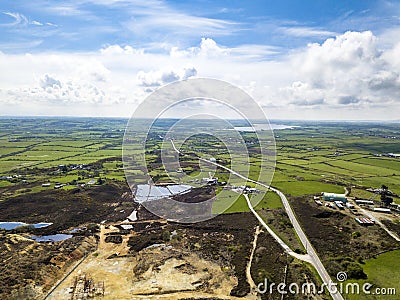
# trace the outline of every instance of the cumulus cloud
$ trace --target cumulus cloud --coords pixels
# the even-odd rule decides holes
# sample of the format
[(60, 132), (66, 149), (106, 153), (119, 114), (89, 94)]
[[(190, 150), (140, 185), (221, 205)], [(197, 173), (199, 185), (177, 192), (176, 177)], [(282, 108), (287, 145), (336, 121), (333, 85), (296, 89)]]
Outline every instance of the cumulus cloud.
[(141, 49), (136, 49), (132, 47), (127, 45), (123, 47), (122, 47), (119, 45), (110, 45), (106, 47), (105, 47), (100, 50), (100, 53), (108, 55), (125, 54), (143, 54), (145, 50)]
[(251, 44), (246, 44), (228, 48), (220, 45), (214, 40), (211, 38), (202, 38), (200, 42), (199, 46), (192, 47), (185, 49), (180, 49), (177, 47), (171, 47), (170, 52), (170, 56), (173, 58), (196, 58), (219, 59), (233, 59), (245, 61), (246, 60), (264, 60), (268, 57), (273, 56), (279, 54), (279, 48), (274, 46)]
[(379, 48), (378, 38), (369, 31), (363, 32), (347, 32), (334, 38), (330, 38), (321, 44), (316, 43), (308, 45), (306, 50), (293, 55), (290, 61), (294, 68), (297, 78), (301, 79), (301, 85), (295, 82), (284, 90), (287, 96), (292, 98), (293, 104), (297, 101), (311, 105), (318, 105), (322, 104), (315, 99), (324, 99), (323, 103), (333, 105), (360, 105), (373, 103), (384, 105), (387, 101), (394, 102), (398, 100), (399, 75), (393, 64), (384, 56), (385, 52)]
[[(46, 103), (62, 103), (73, 106), (77, 104), (112, 105), (109, 114), (128, 116), (136, 104), (143, 100), (148, 94), (163, 85), (178, 80), (183, 80), (196, 76), (216, 78), (230, 82), (243, 88), (274, 118), (309, 117), (311, 113), (320, 116), (319, 112), (335, 112), (335, 116), (346, 118), (355, 118), (349, 111), (358, 111), (359, 118), (398, 118), (400, 94), (400, 44), (385, 42), (383, 47), (380, 37), (366, 30), (366, 32), (347, 32), (319, 43), (314, 43), (285, 55), (280, 55), (270, 59), (253, 59), (262, 56), (263, 51), (278, 50), (259, 47), (252, 50), (250, 46), (241, 46), (230, 48), (220, 45), (213, 39), (203, 38), (197, 47), (181, 48), (171, 48), (169, 53), (164, 47), (157, 53), (145, 51), (128, 46), (112, 45), (91, 53), (64, 53), (16, 55), (0, 54), (0, 69), (8, 72), (0, 72), (0, 105), (2, 113), (9, 107), (3, 103), (27, 103), (36, 100), (46, 112)], [(94, 116), (100, 108), (91, 111)]]
[(368, 83), (370, 89), (377, 90), (387, 90), (396, 89), (400, 88), (400, 82), (399, 73), (398, 73), (394, 71), (381, 70), (376, 73), (376, 74), (372, 76)]
[(181, 50), (176, 47), (172, 47), (170, 52), (170, 56), (174, 58), (202, 56), (203, 57), (219, 57), (228, 55), (230, 51), (226, 48), (219, 46), (213, 39), (209, 38), (202, 38), (199, 47), (191, 47), (187, 49)]
[(79, 81), (72, 79), (59, 80), (53, 76), (46, 74), (38, 81), (41, 88), (34, 87), (15, 91), (17, 93), (32, 97), (36, 100), (43, 101), (73, 103), (95, 103), (118, 102), (111, 99), (107, 96), (106, 92), (94, 84), (87, 81)]
[(184, 71), (184, 75), (183, 73), (182, 79), (187, 79), (191, 77), (195, 77), (197, 74), (197, 70), (193, 67), (189, 67), (191, 68), (185, 68)]
[(111, 73), (109, 69), (105, 67), (103, 63), (95, 59), (89, 59), (88, 61), (84, 63), (77, 66), (76, 73), (75, 77), (84, 78), (92, 82), (107, 82)]
[(52, 88), (61, 88), (61, 82), (53, 77), (47, 74), (45, 74), (43, 78), (40, 79), (40, 85), (43, 89)]
[(165, 84), (180, 80), (184, 80), (197, 75), (197, 70), (193, 67), (187, 67), (189, 68), (184, 68), (180, 70), (164, 70), (152, 71), (146, 72), (142, 70), (138, 72), (137, 77), (137, 81), (140, 86), (145, 87), (147, 91), (154, 91), (148, 88), (153, 88), (158, 87)]

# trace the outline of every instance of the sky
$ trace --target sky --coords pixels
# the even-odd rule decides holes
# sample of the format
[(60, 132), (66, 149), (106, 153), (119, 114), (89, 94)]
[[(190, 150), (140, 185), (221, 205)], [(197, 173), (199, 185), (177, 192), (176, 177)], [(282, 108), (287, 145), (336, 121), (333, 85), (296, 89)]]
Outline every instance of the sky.
[(213, 78), (223, 80), (241, 88), (252, 96), (270, 119), (373, 120), (400, 120), (400, 1), (337, 0), (269, 1), (265, 0), (237, 1), (204, 0), (180, 1), (148, 0), (144, 1), (104, 0), (31, 1), (11, 0), (2, 2), (0, 9), (0, 116), (88, 116), (131, 117), (137, 106), (156, 90), (171, 82), (193, 78)]

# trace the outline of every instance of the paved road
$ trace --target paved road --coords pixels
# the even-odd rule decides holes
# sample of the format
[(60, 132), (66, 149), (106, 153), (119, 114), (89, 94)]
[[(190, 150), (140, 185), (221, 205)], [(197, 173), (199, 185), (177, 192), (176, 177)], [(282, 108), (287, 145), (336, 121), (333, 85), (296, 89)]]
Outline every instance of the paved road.
[(247, 194), (243, 194), (247, 202), (247, 204), (250, 210), (253, 214), (268, 232), (279, 244), (285, 251), (288, 254), (300, 260), (308, 262), (312, 264), (313, 262), (311, 256), (307, 254), (305, 255), (300, 254), (296, 253), (278, 236), (265, 222), (262, 218), (254, 209)]
[[(329, 275), (317, 254), (315, 250), (312, 246), (299, 223), (290, 205), (288, 200), (284, 194), (277, 189), (263, 183), (253, 180), (242, 175), (231, 169), (217, 163), (202, 158), (198, 158), (198, 159), (226, 170), (232, 174), (243, 179), (254, 183), (269, 189), (277, 194), (281, 199), (285, 209), (294, 228), (297, 234), (308, 254), (311, 258), (311, 263), (317, 271), (322, 280), (327, 286), (331, 286), (332, 281)], [(331, 296), (334, 300), (345, 300), (339, 292), (334, 293), (329, 289)], [(251, 205), (250, 201), (247, 202), (251, 211), (261, 223), (262, 219), (257, 213)], [(174, 142), (171, 140), (172, 145), (175, 151), (180, 154), (185, 155), (178, 150), (175, 146)]]

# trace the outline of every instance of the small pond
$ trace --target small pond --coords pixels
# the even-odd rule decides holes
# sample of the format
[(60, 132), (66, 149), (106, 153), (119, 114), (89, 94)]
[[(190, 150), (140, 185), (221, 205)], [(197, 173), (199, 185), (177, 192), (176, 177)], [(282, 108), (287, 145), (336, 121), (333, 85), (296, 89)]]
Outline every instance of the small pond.
[(67, 234), (54, 234), (54, 235), (36, 236), (31, 236), (30, 238), (38, 242), (57, 242), (65, 240), (70, 238), (74, 236), (73, 235)]
[(51, 225), (54, 223), (41, 223), (29, 224), (22, 222), (0, 222), (0, 228), (3, 229), (8, 230), (12, 230), (18, 227), (25, 226), (32, 226), (36, 228), (43, 228)]

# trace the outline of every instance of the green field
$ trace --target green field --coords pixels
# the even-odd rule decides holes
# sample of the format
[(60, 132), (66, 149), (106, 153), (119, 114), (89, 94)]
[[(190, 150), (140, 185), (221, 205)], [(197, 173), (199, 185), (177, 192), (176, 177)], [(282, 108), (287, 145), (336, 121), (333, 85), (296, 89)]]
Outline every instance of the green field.
[[(360, 287), (367, 282), (373, 284), (370, 295), (360, 294), (362, 295), (348, 295), (348, 299), (399, 299), (400, 287), (400, 270), (398, 267), (399, 262), (400, 250), (395, 250), (380, 255), (376, 258), (368, 259), (363, 266), (364, 272), (367, 274), (368, 278), (364, 280), (350, 281), (352, 282), (356, 282), (360, 284)], [(376, 288), (385, 288), (383, 289), (392, 288), (396, 288), (396, 295), (372, 295), (372, 293), (377, 293)]]
[[(243, 212), (249, 211), (248, 207), (247, 202), (243, 195), (238, 194), (230, 191), (225, 191), (218, 194), (216, 200), (213, 205), (213, 213), (218, 214), (222, 212), (224, 213)], [(263, 195), (262, 199), (253, 200), (252, 195), (250, 195), (251, 202), (253, 205), (253, 207), (256, 202), (255, 209), (257, 210), (265, 208), (268, 209), (273, 209), (283, 207), (282, 203), (279, 197), (276, 193), (270, 191)], [(231, 203), (233, 204), (226, 209), (226, 203)]]
[[(54, 189), (57, 184), (64, 184), (59, 190), (86, 189), (109, 182), (123, 186), (126, 181), (125, 172), (133, 185), (147, 183), (149, 174), (156, 183), (174, 182), (190, 184), (195, 187), (203, 186), (202, 179), (212, 175), (229, 184), (223, 186), (211, 187), (209, 195), (217, 195), (212, 208), (213, 214), (245, 212), (249, 210), (244, 196), (234, 191), (233, 186), (249, 185), (263, 191), (260, 187), (230, 174), (225, 170), (200, 163), (196, 155), (206, 159), (215, 158), (218, 162), (250, 177), (279, 189), (295, 204), (308, 202), (299, 202), (322, 192), (344, 193), (346, 186), (351, 192), (351, 196), (368, 199), (375, 195), (367, 190), (387, 185), (391, 191), (400, 195), (400, 159), (387, 156), (389, 152), (398, 153), (400, 146), (400, 124), (391, 123), (315, 122), (289, 122), (294, 128), (275, 131), (275, 143), (271, 142), (266, 147), (267, 154), (261, 158), (261, 151), (253, 133), (242, 133), (236, 144), (244, 143), (250, 154), (239, 152), (231, 154), (220, 139), (206, 137), (202, 134), (194, 135), (184, 141), (174, 136), (176, 143), (181, 142), (183, 151), (192, 155), (180, 156), (174, 152), (169, 140), (163, 143), (162, 137), (168, 133), (169, 126), (174, 124), (174, 120), (164, 120), (148, 135), (135, 131), (130, 137), (132, 144), (124, 150), (131, 163), (124, 171), (122, 159), (122, 142), (127, 120), (120, 119), (82, 118), (2, 118), (0, 122), (0, 171), (0, 202), (22, 194), (33, 194)], [(249, 194), (252, 203), (269, 225), (293, 248), (303, 250), (283, 209), (280, 198), (274, 192), (260, 193)], [(380, 255), (375, 259), (370, 259), (362, 266), (370, 282), (382, 287), (396, 287), (400, 293), (398, 264), (399, 250)], [(160, 151), (163, 145), (168, 152), (164, 158), (172, 159), (177, 156), (178, 162), (167, 175)], [(202, 130), (202, 126), (209, 126), (208, 121), (192, 120), (191, 128)], [(216, 130), (221, 138), (229, 137), (228, 130)], [(266, 133), (261, 131), (258, 137), (267, 138)], [(351, 297), (349, 299), (375, 299), (375, 298)], [(394, 201), (400, 204), (400, 198), (395, 196)], [(43, 187), (42, 183), (51, 183), (49, 187)], [(354, 251), (357, 251), (357, 241), (354, 241)], [(262, 163), (269, 168), (261, 169)], [(378, 299), (399, 299), (383, 297)], [(276, 142), (276, 152), (272, 149)]]
[[(249, 157), (236, 154), (232, 156), (218, 139), (206, 139), (201, 136), (190, 138), (181, 145), (183, 150), (195, 152), (206, 158), (214, 156), (241, 173), (248, 173), (249, 177), (269, 184), (272, 178), (272, 185), (280, 189), (288, 195), (297, 196), (320, 193), (325, 191), (343, 193), (343, 186), (353, 186), (356, 196), (368, 196), (365, 188), (377, 188), (386, 183), (393, 192), (400, 194), (400, 163), (398, 159), (381, 156), (399, 146), (397, 139), (392, 138), (398, 135), (399, 126), (395, 124), (310, 123), (298, 122), (296, 129), (276, 130), (276, 167), (275, 172), (260, 173), (260, 155), (255, 151)], [(100, 160), (111, 159), (111, 162), (105, 161), (100, 169), (90, 176), (101, 177), (123, 181), (125, 176), (121, 162), (123, 134), (127, 120), (117, 119), (87, 119), (83, 118), (51, 119), (38, 119), (20, 118), (3, 120), (0, 124), (2, 135), (0, 139), (0, 175), (9, 176), (23, 172), (27, 181), (44, 181), (44, 176), (33, 175), (29, 178), (29, 169), (46, 169), (64, 165), (81, 164), (86, 165), (95, 164)], [(160, 141), (150, 141), (146, 160), (150, 163), (158, 158), (156, 154), (160, 146)], [(142, 145), (140, 143), (142, 136), (135, 137), (139, 143), (128, 152), (139, 162)], [(149, 170), (151, 175), (168, 180), (161, 164)], [(132, 174), (138, 177), (138, 181), (142, 182), (144, 166), (139, 163)], [(191, 165), (183, 167), (184, 172), (195, 174), (197, 162), (194, 158)], [(79, 175), (64, 173), (65, 179), (57, 178), (61, 182), (69, 182), (75, 175), (77, 180)], [(238, 201), (228, 211), (243, 211), (244, 207)], [(156, 127), (156, 134), (163, 135), (168, 122), (164, 122), (162, 126)], [(240, 179), (231, 176), (230, 180), (237, 185), (244, 184)], [(253, 137), (251, 133), (244, 133), (242, 138), (252, 141)], [(274, 154), (264, 158), (269, 160), (268, 165), (273, 166)], [(228, 180), (229, 176), (220, 172), (221, 180)], [(172, 148), (170, 143), (164, 143), (163, 147)], [(207, 172), (199, 176), (208, 177)], [(11, 186), (8, 182), (1, 186)], [(263, 138), (262, 131), (258, 135)], [(11, 185), (19, 183), (14, 181)]]

